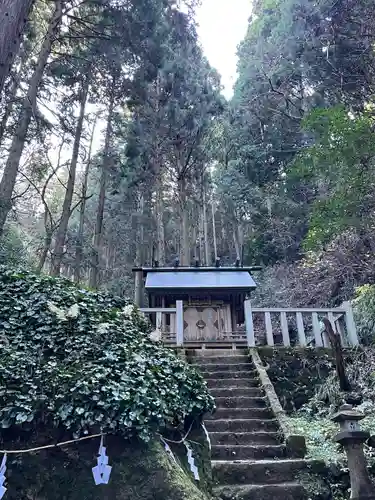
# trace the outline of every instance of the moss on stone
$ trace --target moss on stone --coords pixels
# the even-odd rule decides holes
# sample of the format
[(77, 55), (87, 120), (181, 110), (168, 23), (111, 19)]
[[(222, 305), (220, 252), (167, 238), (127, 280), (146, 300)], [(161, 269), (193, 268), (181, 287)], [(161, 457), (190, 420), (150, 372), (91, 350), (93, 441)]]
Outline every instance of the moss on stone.
[(274, 386), (275, 390), (284, 409), (287, 413), (291, 413), (301, 408), (315, 393), (317, 386), (323, 382), (334, 367), (330, 350), (322, 348), (273, 348), (266, 347), (257, 349), (264, 364), (268, 366), (267, 372)]
[[(206, 492), (211, 492), (213, 484), (212, 476), (211, 457), (211, 451), (210, 451), (206, 436), (201, 426), (198, 422), (194, 422), (189, 434), (189, 446), (192, 447), (195, 464), (198, 468), (200, 477), (199, 485), (200, 489)], [(187, 452), (184, 444), (170, 444), (173, 451), (178, 457), (183, 468), (188, 476), (191, 476), (190, 466), (187, 461)]]
[(147, 445), (139, 441), (130, 442), (114, 437), (108, 437), (107, 446), (109, 461), (113, 468), (109, 485), (95, 486), (92, 475), (91, 468), (96, 465), (96, 459), (99, 442), (94, 440), (32, 454), (9, 456), (7, 476), (7, 499), (12, 500), (26, 500), (33, 498), (40, 500), (156, 500), (208, 500), (209, 496), (198, 487), (191, 474), (188, 474), (180, 464), (174, 464), (157, 441)]

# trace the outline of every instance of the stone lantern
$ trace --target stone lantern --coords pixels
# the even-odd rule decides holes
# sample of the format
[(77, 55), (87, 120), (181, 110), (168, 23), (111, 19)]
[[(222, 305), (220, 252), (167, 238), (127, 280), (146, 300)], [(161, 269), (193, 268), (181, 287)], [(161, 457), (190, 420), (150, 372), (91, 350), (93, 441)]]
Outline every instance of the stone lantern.
[(360, 429), (359, 421), (365, 417), (363, 413), (353, 409), (352, 405), (346, 404), (340, 407), (339, 412), (332, 417), (333, 421), (339, 423), (340, 427), (340, 432), (335, 436), (334, 440), (343, 446), (347, 455), (351, 484), (351, 500), (375, 500), (375, 488), (368, 475), (366, 460), (364, 454), (363, 445), (370, 437), (369, 433)]

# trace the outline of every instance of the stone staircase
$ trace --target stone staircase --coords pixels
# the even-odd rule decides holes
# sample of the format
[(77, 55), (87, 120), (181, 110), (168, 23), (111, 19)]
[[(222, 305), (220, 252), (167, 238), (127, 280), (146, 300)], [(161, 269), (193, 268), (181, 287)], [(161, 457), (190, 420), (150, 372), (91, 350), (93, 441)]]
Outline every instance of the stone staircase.
[(288, 459), (277, 421), (267, 403), (267, 399), (258, 379), (256, 371), (248, 356), (240, 351), (211, 351), (201, 350), (194, 358), (194, 362), (201, 370), (210, 390), (216, 401), (217, 409), (205, 422), (212, 444), (212, 466), (215, 485), (214, 494), (222, 500), (304, 500), (308, 498), (303, 488), (296, 479), (299, 472), (306, 470), (307, 461), (298, 459)]

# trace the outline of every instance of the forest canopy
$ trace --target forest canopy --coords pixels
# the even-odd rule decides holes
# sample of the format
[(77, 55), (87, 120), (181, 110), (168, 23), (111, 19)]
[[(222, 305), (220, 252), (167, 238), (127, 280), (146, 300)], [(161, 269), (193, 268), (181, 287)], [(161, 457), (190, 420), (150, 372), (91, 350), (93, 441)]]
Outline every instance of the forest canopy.
[(374, 25), (372, 0), (324, 0), (318, 3), (307, 0), (255, 0), (246, 35), (238, 48), (238, 73), (232, 99), (224, 99), (218, 72), (207, 62), (197, 34), (196, 14), (198, 2), (167, 0), (116, 1), (36, 0), (32, 2), (17, 0), (13, 4), (28, 11), (27, 23), (12, 28), (17, 53), (10, 55), (7, 46), (0, 47), (8, 62), (4, 70), (0, 122), (0, 260), (68, 278), (91, 287), (129, 296), (133, 287), (131, 269), (134, 265), (171, 265), (178, 258), (182, 266), (198, 262), (211, 266), (219, 256), (223, 264), (231, 265), (236, 261), (264, 266), (256, 299), (264, 305), (333, 305), (353, 297), (356, 286), (375, 283), (371, 256), (375, 249), (374, 216)]

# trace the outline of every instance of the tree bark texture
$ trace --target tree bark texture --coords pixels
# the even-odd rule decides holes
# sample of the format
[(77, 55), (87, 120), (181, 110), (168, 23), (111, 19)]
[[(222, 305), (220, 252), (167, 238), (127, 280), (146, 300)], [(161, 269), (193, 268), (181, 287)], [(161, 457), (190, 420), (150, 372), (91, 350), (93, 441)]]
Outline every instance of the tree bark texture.
[(203, 208), (202, 215), (203, 221), (204, 237), (205, 259), (205, 265), (208, 266), (210, 265), (210, 257), (209, 236), (208, 230), (207, 209), (206, 194), (204, 190), (203, 197)]
[(22, 50), (22, 54), (20, 56), (20, 66), (18, 71), (13, 77), (12, 84), (7, 95), (5, 108), (0, 122), (0, 145), (2, 144), (6, 130), (9, 118), (10, 118), (13, 112), (14, 106), (17, 100), (17, 93), (27, 60), (30, 54), (28, 50)]
[(216, 226), (215, 214), (216, 212), (214, 204), (214, 201), (211, 202), (212, 214), (212, 222), (213, 236), (214, 252), (215, 262), (218, 257), (217, 246)]
[(236, 255), (236, 259), (241, 260), (241, 256), (240, 245), (238, 240), (238, 236), (236, 228), (234, 228), (233, 233), (233, 238)]
[(88, 96), (90, 81), (90, 76), (88, 76), (83, 86), (81, 94), (80, 110), (75, 133), (72, 156), (69, 169), (68, 181), (67, 183), (60, 222), (56, 232), (55, 242), (51, 265), (51, 275), (55, 276), (59, 276), (61, 271), (61, 265), (64, 253), (64, 248), (69, 221), (71, 214), (71, 209), (74, 191), (78, 159), (81, 140), (87, 100)]
[(184, 177), (181, 177), (178, 182), (179, 197), (180, 207), (180, 262), (182, 266), (190, 266), (190, 256), (189, 233), (188, 208), (187, 204), (186, 187), (186, 181)]
[(205, 265), (205, 261), (204, 242), (204, 231), (203, 210), (203, 205), (200, 206), (199, 221), (198, 231), (199, 251), (199, 255), (200, 265)]
[(112, 123), (114, 110), (114, 95), (112, 94), (111, 96), (108, 113), (104, 150), (104, 155), (101, 174), (100, 187), (97, 213), (94, 236), (93, 239), (93, 252), (92, 265), (89, 283), (91, 288), (97, 289), (98, 285), (98, 281), (100, 269), (100, 253), (102, 241), (103, 226), (105, 202), (108, 169), (111, 158)]
[(144, 219), (145, 199), (142, 193), (140, 196), (138, 208), (137, 227), (136, 229), (137, 233), (137, 240), (135, 260), (135, 266), (141, 266), (145, 264), (145, 256), (144, 247), (145, 243), (144, 230)]
[(35, 0), (1, 0), (0, 5), (0, 93), (2, 92), (5, 81), (9, 73), (20, 46), (22, 35), (29, 13)]
[(334, 354), (336, 370), (339, 381), (340, 389), (343, 391), (347, 392), (351, 390), (351, 386), (347, 376), (345, 368), (345, 364), (341, 342), (340, 335), (336, 332), (334, 330), (330, 320), (327, 318), (323, 318), (323, 322)]
[(46, 64), (52, 48), (53, 43), (59, 30), (62, 17), (62, 0), (56, 0), (54, 13), (51, 19), (47, 33), (39, 55), (37, 65), (30, 82), (27, 94), (23, 102), (20, 115), (10, 149), (9, 155), (4, 170), (3, 176), (0, 183), (0, 238), (2, 235), (6, 219), (12, 205), (12, 196), (19, 168), (21, 158), (24, 148), (27, 134), (31, 119), (36, 107), (36, 100), (38, 88), (41, 82)]
[(87, 161), (82, 184), (82, 190), (81, 195), (82, 199), (80, 208), (79, 221), (79, 227), (78, 231), (76, 249), (75, 258), (74, 281), (77, 283), (79, 283), (81, 279), (81, 269), (83, 257), (84, 228), (87, 194), (87, 189), (89, 173), (91, 165), (92, 151), (93, 147), (93, 143), (97, 120), (96, 117), (93, 127), (92, 133), (91, 133), (89, 149)]
[(45, 263), (47, 259), (48, 253), (50, 250), (52, 242), (53, 230), (53, 228), (50, 228), (46, 229), (46, 234), (44, 240), (43, 248), (40, 256), (39, 261), (37, 268), (37, 271), (40, 272), (43, 270)]
[(157, 243), (157, 259), (161, 267), (165, 264), (165, 231), (163, 217), (164, 210), (163, 197), (163, 192), (162, 181), (159, 179), (156, 185), (156, 200), (155, 211), (156, 221)]

